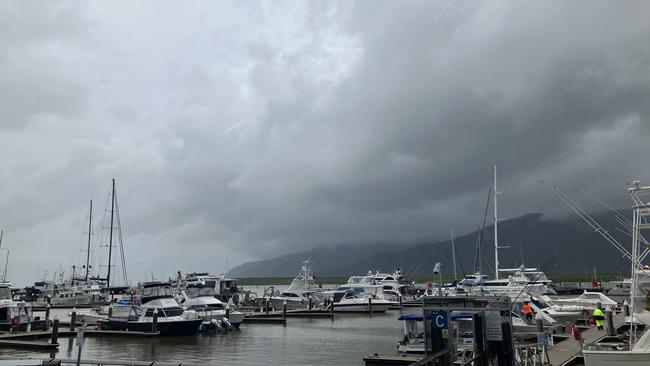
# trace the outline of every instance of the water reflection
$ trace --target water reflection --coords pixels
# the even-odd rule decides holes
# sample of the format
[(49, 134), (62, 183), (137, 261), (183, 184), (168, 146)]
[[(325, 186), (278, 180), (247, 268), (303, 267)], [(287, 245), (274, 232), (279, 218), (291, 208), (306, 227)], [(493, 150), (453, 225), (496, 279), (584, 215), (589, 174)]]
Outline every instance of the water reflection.
[[(390, 311), (385, 314), (376, 314), (371, 318), (366, 315), (337, 315), (335, 320), (325, 319), (288, 319), (287, 328), (280, 325), (266, 325), (244, 324), (241, 331), (236, 331), (225, 334), (170, 337), (86, 337), (82, 354), (84, 359), (100, 359), (146, 361), (169, 361), (205, 363), (209, 361), (239, 365), (257, 365), (262, 362), (274, 364), (331, 365), (353, 364), (361, 365), (363, 356), (377, 352), (386, 354), (396, 352), (396, 344), (402, 335), (401, 322), (397, 321), (400, 312)], [(60, 346), (56, 358), (76, 358), (76, 350), (74, 338), (59, 338)], [(21, 357), (19, 356), (47, 357), (47, 353), (39, 353), (6, 349), (0, 351), (0, 356)]]

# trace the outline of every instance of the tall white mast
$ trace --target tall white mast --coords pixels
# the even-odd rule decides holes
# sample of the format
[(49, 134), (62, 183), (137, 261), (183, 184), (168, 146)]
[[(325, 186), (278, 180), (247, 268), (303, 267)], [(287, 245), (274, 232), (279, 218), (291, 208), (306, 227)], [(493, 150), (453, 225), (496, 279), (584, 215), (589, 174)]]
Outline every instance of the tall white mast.
[(455, 251), (454, 236), (453, 228), (451, 228), (451, 236), (452, 256), (453, 265), (454, 277), (454, 281), (458, 280), (457, 279), (456, 259)]
[(497, 206), (497, 196), (498, 192), (497, 187), (497, 168), (498, 167), (494, 166), (494, 234), (495, 268), (495, 279), (499, 279), (499, 270), (498, 247), (498, 232), (497, 227), (498, 223)]

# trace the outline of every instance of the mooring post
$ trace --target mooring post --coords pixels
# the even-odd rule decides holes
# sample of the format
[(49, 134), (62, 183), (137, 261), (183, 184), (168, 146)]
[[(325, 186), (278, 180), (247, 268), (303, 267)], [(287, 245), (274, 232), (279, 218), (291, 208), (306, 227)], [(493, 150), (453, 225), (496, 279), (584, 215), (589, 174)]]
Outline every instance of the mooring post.
[(51, 343), (53, 344), (57, 344), (58, 340), (58, 333), (59, 323), (59, 319), (54, 319), (53, 322), (51, 337)]
[(268, 314), (269, 314), (269, 309), (270, 311), (269, 307), (270, 307), (269, 303), (270, 303), (269, 299), (265, 299), (265, 313)]
[(73, 308), (73, 310), (71, 314), (70, 327), (70, 331), (74, 331), (76, 326), (76, 308)]
[(46, 303), (45, 317), (46, 325), (46, 329), (49, 329), (50, 327), (50, 323), (49, 319), (50, 315), (50, 307), (49, 302), (47, 305)]
[(372, 309), (372, 297), (370, 297), (368, 298), (369, 312), (370, 316), (372, 317), (373, 310)]
[(334, 320), (334, 300), (332, 296), (330, 299), (329, 305), (330, 307), (331, 319)]
[(605, 310), (605, 317), (607, 328), (607, 335), (610, 336), (614, 336), (616, 335), (616, 331), (614, 327), (612, 312), (611, 310), (607, 310), (606, 312)]
[(158, 312), (157, 308), (154, 308), (153, 315), (152, 329), (152, 333), (157, 333), (158, 317)]
[(630, 309), (629, 304), (626, 299), (623, 304), (623, 308), (624, 316), (626, 317), (630, 316)]
[(308, 309), (311, 313), (312, 309), (313, 303), (311, 295), (308, 299)]
[(230, 320), (230, 307), (228, 301), (225, 305), (226, 309), (225, 310), (225, 317)]
[(283, 302), (283, 314), (284, 326), (286, 326), (287, 310), (287, 304), (286, 300), (284, 301)]

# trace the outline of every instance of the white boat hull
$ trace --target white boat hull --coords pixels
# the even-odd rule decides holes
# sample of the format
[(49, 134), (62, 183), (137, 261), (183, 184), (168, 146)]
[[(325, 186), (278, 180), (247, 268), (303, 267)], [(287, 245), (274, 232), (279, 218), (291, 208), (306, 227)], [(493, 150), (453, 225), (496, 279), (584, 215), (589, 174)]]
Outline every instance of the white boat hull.
[[(287, 305), (287, 309), (292, 310), (300, 309), (304, 309), (308, 307), (308, 300), (301, 299), (301, 300), (294, 299), (281, 297), (271, 297), (269, 301), (271, 306), (276, 309), (279, 310), (283, 309), (284, 303), (285, 301)], [(312, 304), (315, 305), (315, 303)]]
[[(370, 307), (368, 303), (348, 304), (342, 304), (334, 303), (334, 312), (370, 312)], [(374, 303), (373, 301), (372, 308), (372, 312), (385, 312), (390, 308), (391, 304), (387, 302), (388, 303)]]
[(586, 366), (638, 366), (650, 364), (650, 352), (617, 351), (590, 351), (587, 350), (583, 351), (584, 361)]

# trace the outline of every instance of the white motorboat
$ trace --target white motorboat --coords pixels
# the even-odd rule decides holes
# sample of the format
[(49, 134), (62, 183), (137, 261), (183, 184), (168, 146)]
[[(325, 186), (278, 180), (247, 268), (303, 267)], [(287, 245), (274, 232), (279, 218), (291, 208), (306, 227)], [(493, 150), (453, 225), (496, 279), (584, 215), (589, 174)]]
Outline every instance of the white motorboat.
[(51, 305), (68, 306), (91, 305), (105, 301), (98, 283), (87, 282), (89, 283), (76, 283), (71, 285), (67, 284), (54, 285), (49, 292)]
[(390, 308), (392, 304), (391, 302), (380, 298), (372, 298), (372, 296), (365, 296), (351, 290), (339, 291), (331, 291), (323, 293), (332, 297), (326, 302), (328, 307), (333, 306), (335, 312), (371, 312), (384, 312)]
[(315, 282), (314, 276), (311, 267), (311, 261), (307, 260), (302, 263), (301, 269), (288, 288), (280, 293), (272, 294), (269, 299), (272, 308), (282, 309), (285, 303), (288, 309), (299, 309), (307, 307), (311, 298), (313, 305), (321, 304), (324, 299), (322, 295), (323, 291)]
[[(169, 283), (152, 282), (143, 284), (141, 300), (143, 304), (139, 306), (115, 304), (111, 306), (110, 315), (107, 319), (103, 319), (98, 322), (103, 328), (113, 330), (125, 330), (147, 332), (157, 331), (162, 335), (191, 335), (196, 333), (203, 321), (195, 311), (184, 310), (172, 296), (173, 294)], [(157, 317), (157, 324), (154, 328), (154, 316)]]
[(206, 321), (216, 320), (222, 322), (226, 322), (236, 328), (240, 326), (246, 314), (235, 310), (230, 310), (230, 304), (222, 302), (215, 298), (215, 290), (211, 287), (205, 287), (198, 283), (188, 283), (185, 289), (180, 292), (180, 298), (179, 302), (185, 309), (195, 311), (198, 317)]
[(11, 284), (7, 282), (0, 282), (0, 331), (8, 331), (12, 329), (19, 331), (38, 330), (45, 330), (47, 325), (46, 321), (32, 315), (32, 307), (23, 301), (13, 301), (11, 294)]
[[(604, 294), (599, 292), (593, 292), (585, 290), (583, 294), (573, 298), (557, 298), (553, 301), (558, 310), (570, 311), (573, 310), (584, 310), (582, 309), (592, 310), (596, 308), (597, 304), (601, 304), (603, 308), (608, 306), (615, 307), (618, 303)], [(547, 296), (541, 298), (549, 299)]]

